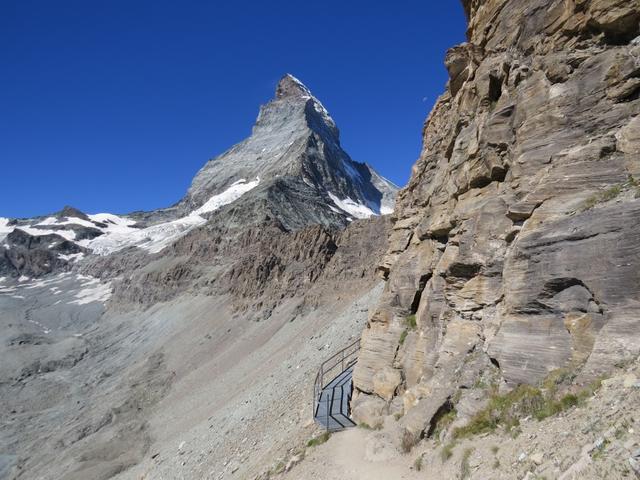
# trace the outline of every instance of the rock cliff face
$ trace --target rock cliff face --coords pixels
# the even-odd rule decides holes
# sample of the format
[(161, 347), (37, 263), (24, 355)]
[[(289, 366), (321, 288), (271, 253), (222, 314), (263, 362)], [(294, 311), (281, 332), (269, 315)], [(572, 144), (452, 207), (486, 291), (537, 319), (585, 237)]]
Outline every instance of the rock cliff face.
[(355, 374), (354, 416), (372, 425), (388, 414), (404, 415), (397, 424), (405, 449), (429, 433), (431, 420), (457, 401), (463, 406), (476, 393), (474, 385), (487, 375), (500, 378), (504, 389), (522, 383), (537, 383), (554, 369), (565, 368), (574, 371), (580, 384), (640, 352), (640, 139), (640, 3), (626, 0), (480, 0), (463, 2), (469, 20), (468, 42), (450, 49), (445, 60), (450, 77), (446, 92), (440, 97), (425, 125), (423, 150), (407, 187), (398, 196), (389, 249), (380, 269), (387, 281), (381, 300), (369, 317)]
[(362, 287), (370, 287), (375, 275), (378, 260), (383, 255), (390, 227), (389, 216), (354, 221), (343, 229), (332, 228), (316, 225), (289, 232), (276, 222), (265, 222), (245, 229), (230, 225), (232, 210), (216, 217), (205, 226), (187, 234), (160, 255), (149, 256), (134, 252), (118, 257), (101, 257), (83, 265), (83, 273), (101, 276), (105, 279), (115, 278), (113, 287), (115, 303), (121, 306), (146, 308), (158, 302), (165, 302), (186, 293), (196, 293), (208, 295), (231, 295), (236, 312), (252, 311), (259, 319), (269, 318), (276, 307), (286, 299), (311, 295), (299, 309), (313, 306), (313, 290), (335, 290), (333, 282), (347, 282), (355, 291)]

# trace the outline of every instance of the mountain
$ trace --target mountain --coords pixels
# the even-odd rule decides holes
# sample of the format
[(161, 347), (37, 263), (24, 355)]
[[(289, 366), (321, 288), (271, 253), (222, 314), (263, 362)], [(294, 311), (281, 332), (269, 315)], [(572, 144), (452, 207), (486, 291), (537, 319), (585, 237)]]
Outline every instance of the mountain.
[[(422, 152), (390, 215), (394, 186), (342, 152), (335, 123), (305, 86), (288, 74), (279, 82), (274, 99), (263, 107), (250, 137), (202, 167), (183, 199), (167, 209), (123, 215), (86, 215), (71, 208), (37, 219), (0, 219), (3, 238), (0, 292), (0, 475), (13, 479), (201, 478), (258, 480), (430, 478), (593, 479), (640, 476), (639, 440), (640, 364), (640, 5), (624, 0), (462, 0), (468, 21), (467, 42), (449, 49), (444, 60), (450, 78), (424, 125)], [(345, 370), (325, 393), (338, 391), (341, 410), (350, 393), (351, 418), (361, 427), (328, 436), (315, 426), (312, 387), (329, 358)], [(343, 347), (360, 348), (352, 375)]]
[[(324, 107), (299, 80), (287, 73), (278, 83), (275, 98), (261, 109), (250, 137), (206, 164), (195, 177), (181, 205), (186, 210), (201, 207), (213, 194), (231, 186), (241, 178), (256, 185), (257, 189), (253, 194), (268, 199), (283, 195), (289, 202), (280, 201), (273, 212), (288, 227), (297, 228), (310, 222), (328, 224), (341, 222), (334, 216), (346, 214), (353, 218), (392, 213), (397, 187), (381, 177), (368, 165), (354, 162), (340, 146), (339, 131), (334, 121)], [(310, 218), (298, 218), (290, 211), (294, 207), (296, 211), (306, 211)], [(292, 202), (290, 210), (283, 204)]]
[(137, 212), (127, 215), (100, 214), (87, 215), (69, 206), (56, 214), (32, 219), (0, 219), (0, 239), (5, 238), (0, 248), (0, 274), (15, 276), (37, 276), (70, 267), (86, 254), (106, 255), (132, 246), (156, 254), (192, 230), (205, 224), (212, 213), (242, 199), (244, 213), (233, 221), (244, 227), (258, 224), (265, 219), (276, 221), (288, 232), (312, 225), (343, 228), (352, 220), (391, 213), (398, 188), (367, 165), (353, 161), (341, 147), (338, 128), (326, 109), (299, 80), (287, 73), (278, 83), (274, 99), (262, 107), (250, 137), (208, 162), (195, 177), (185, 197), (173, 207), (149, 212)]
[[(86, 214), (72, 207), (36, 218), (0, 220), (0, 476), (13, 479), (216, 478), (231, 468), (244, 476), (258, 473), (271, 458), (271, 449), (303, 441), (309, 377), (329, 351), (355, 339), (381, 286), (376, 268), (386, 248), (396, 187), (366, 165), (352, 161), (340, 146), (338, 128), (320, 102), (295, 78), (286, 74), (277, 86), (275, 98), (262, 108), (250, 137), (203, 166), (183, 199), (170, 207), (148, 212)], [(245, 454), (238, 456), (238, 445), (246, 445)]]

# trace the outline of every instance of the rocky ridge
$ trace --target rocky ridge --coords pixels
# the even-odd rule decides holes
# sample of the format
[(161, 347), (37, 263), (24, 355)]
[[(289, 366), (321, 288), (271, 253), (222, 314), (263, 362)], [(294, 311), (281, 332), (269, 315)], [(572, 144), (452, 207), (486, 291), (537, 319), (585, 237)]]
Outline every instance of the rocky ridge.
[(469, 21), (468, 42), (450, 49), (445, 61), (450, 77), (446, 91), (438, 100), (425, 125), (423, 151), (413, 169), (411, 180), (398, 196), (389, 249), (379, 269), (386, 280), (384, 292), (363, 333), (361, 354), (354, 375), (356, 392), (352, 405), (355, 418), (372, 426), (381, 425), (387, 415), (400, 418), (388, 430), (398, 449), (407, 449), (433, 433), (433, 424), (444, 412), (457, 410), (456, 425), (465, 425), (490, 394), (480, 386), (485, 378), (496, 376), (501, 393), (523, 383), (536, 385), (554, 371), (567, 370), (576, 376), (570, 389), (576, 389), (640, 353), (640, 277), (640, 189), (640, 5), (636, 2), (613, 0), (489, 0), (463, 2)]

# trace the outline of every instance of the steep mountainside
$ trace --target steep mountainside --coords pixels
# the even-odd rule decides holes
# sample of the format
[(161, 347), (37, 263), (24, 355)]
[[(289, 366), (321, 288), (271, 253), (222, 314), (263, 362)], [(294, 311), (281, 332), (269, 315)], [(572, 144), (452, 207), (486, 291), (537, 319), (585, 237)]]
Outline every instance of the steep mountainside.
[(472, 0), (463, 2), (469, 19), (468, 42), (451, 49), (445, 59), (451, 80), (425, 124), (423, 151), (412, 172), (410, 183), (399, 193), (389, 249), (380, 268), (388, 282), (362, 336), (362, 352), (354, 374), (357, 393), (352, 405), (356, 418), (375, 427), (389, 414), (399, 417), (392, 429), (397, 446), (408, 450), (422, 438), (432, 436), (439, 417), (453, 411), (456, 426), (464, 425), (475, 412), (485, 407), (490, 391), (481, 386), (494, 382), (501, 393), (523, 383), (535, 385), (560, 368), (570, 373), (575, 390), (640, 353), (640, 3), (634, 0)]
[[(312, 202), (320, 210), (331, 210), (326, 212), (317, 211), (313, 223), (334, 223), (332, 212), (336, 213), (336, 207), (356, 218), (362, 218), (377, 214), (391, 213), (397, 188), (381, 177), (367, 165), (352, 161), (340, 145), (338, 128), (325, 108), (300, 81), (290, 75), (285, 75), (277, 86), (275, 98), (262, 108), (250, 137), (206, 164), (196, 176), (182, 204), (188, 209), (201, 206), (211, 195), (242, 178), (259, 181), (265, 197), (296, 194), (304, 196), (303, 202)], [(295, 212), (286, 212), (284, 202), (274, 214), (287, 226), (299, 226), (301, 222), (288, 217)], [(307, 209), (297, 207), (295, 214)]]
[[(380, 291), (376, 268), (386, 248), (390, 224), (387, 214), (393, 207), (396, 188), (366, 165), (352, 161), (340, 146), (337, 127), (320, 102), (296, 79), (287, 74), (278, 84), (276, 98), (263, 107), (251, 137), (207, 164), (198, 174), (184, 199), (168, 209), (124, 215), (105, 214), (88, 215), (69, 206), (52, 215), (28, 219), (0, 219), (0, 479), (215, 478), (230, 470), (247, 477), (301, 436), (307, 415), (308, 385), (325, 354), (352, 341), (363, 326), (367, 310)], [(265, 441), (256, 441), (240, 452), (250, 432), (260, 432)]]

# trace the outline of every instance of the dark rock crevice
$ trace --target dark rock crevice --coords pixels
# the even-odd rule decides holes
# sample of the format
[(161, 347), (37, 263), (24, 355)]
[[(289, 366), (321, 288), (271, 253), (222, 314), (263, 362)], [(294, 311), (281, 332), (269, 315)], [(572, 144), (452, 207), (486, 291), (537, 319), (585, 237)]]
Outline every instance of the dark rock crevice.
[(415, 314), (417, 312), (423, 292), (429, 280), (432, 276), (432, 272), (428, 272), (428, 273), (421, 275), (418, 282), (418, 287), (415, 292), (413, 300), (411, 304), (411, 314)]
[(437, 410), (436, 412), (430, 420), (428, 428), (425, 433), (424, 437), (430, 438), (432, 437), (440, 421), (443, 417), (449, 413), (454, 410), (454, 404), (449, 397)]

